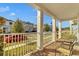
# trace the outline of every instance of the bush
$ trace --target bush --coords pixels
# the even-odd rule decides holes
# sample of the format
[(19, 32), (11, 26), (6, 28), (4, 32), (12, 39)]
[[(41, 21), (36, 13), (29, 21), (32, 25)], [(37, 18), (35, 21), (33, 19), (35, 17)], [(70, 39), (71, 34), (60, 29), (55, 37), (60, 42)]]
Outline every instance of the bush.
[(1, 34), (0, 39), (0, 56), (3, 56), (4, 51), (3, 50), (3, 45), (4, 47), (3, 40), (3, 36)]
[(47, 24), (45, 24), (45, 31), (48, 31), (46, 32), (50, 31), (50, 26)]
[(12, 28), (12, 32), (15, 33), (23, 33), (24, 32), (24, 28), (22, 23), (19, 19), (17, 20), (16, 21), (13, 25)]

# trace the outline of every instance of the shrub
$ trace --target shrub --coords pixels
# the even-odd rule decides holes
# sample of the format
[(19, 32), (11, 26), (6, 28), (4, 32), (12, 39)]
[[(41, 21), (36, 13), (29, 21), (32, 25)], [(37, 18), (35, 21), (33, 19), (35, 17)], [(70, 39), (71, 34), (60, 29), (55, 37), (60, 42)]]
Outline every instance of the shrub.
[(50, 31), (50, 27), (49, 24), (45, 24), (45, 31), (48, 31), (46, 32)]
[(19, 19), (17, 20), (16, 21), (13, 25), (12, 28), (12, 32), (15, 33), (20, 33), (24, 32), (24, 28), (22, 23)]
[(4, 52), (3, 49), (4, 44), (3, 43), (3, 37), (4, 36), (0, 35), (0, 56), (2, 56)]

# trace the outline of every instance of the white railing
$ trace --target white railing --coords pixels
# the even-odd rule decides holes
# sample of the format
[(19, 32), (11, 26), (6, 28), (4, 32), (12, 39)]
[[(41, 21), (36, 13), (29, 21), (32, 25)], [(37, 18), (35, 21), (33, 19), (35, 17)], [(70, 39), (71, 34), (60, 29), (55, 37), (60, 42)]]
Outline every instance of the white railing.
[[(5, 56), (19, 56), (26, 55), (26, 54), (35, 50), (36, 50), (36, 43), (35, 39), (37, 38), (33, 37), (33, 35), (22, 33), (13, 33), (11, 34), (0, 34), (0, 40), (2, 40), (3, 44), (2, 46), (4, 46), (0, 49), (1, 50), (2, 49), (3, 54), (2, 52), (2, 54)], [(0, 42), (0, 43), (1, 43), (2, 42)], [(0, 44), (0, 46), (1, 46), (1, 45)]]
[[(37, 33), (12, 33), (10, 34), (0, 34), (0, 48), (1, 46), (0, 51), (0, 55), (9, 56), (23, 56), (28, 54), (34, 51), (36, 51), (37, 45)], [(51, 43), (52, 37), (51, 33), (46, 33), (44, 34), (43, 35), (43, 46), (49, 43), (50, 41)]]
[(50, 32), (46, 32), (44, 33), (43, 34), (43, 45), (47, 44), (52, 41), (52, 33)]

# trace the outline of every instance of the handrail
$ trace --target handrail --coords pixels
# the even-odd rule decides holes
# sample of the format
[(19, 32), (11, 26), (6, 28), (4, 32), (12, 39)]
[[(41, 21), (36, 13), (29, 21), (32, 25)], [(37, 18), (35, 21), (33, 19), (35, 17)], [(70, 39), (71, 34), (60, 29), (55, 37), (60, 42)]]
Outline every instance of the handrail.
[[(35, 50), (36, 50), (36, 40), (31, 41), (33, 40), (28, 38), (29, 36), (30, 38), (30, 34), (28, 33), (13, 33), (9, 34), (0, 34), (0, 36), (5, 37), (1, 39), (5, 41), (1, 41), (5, 43), (3, 43), (4, 45), (3, 44), (4, 47), (0, 49), (3, 49), (3, 55), (6, 56), (15, 56), (13, 55), (18, 56), (26, 55), (26, 54)], [(33, 37), (32, 35), (31, 37)], [(19, 35), (20, 35), (20, 36), (19, 37)], [(7, 41), (6, 42), (6, 40), (7, 40)], [(1, 43), (1, 42), (0, 41), (0, 43)]]

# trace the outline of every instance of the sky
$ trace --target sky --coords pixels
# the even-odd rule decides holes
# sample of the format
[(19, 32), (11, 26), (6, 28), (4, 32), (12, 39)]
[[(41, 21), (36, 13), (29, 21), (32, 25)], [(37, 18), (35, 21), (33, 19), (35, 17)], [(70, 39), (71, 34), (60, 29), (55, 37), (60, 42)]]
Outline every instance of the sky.
[[(30, 5), (29, 4), (19, 3), (0, 3), (0, 16), (4, 17), (10, 20), (13, 20), (14, 21), (18, 18), (23, 21), (30, 22), (36, 24), (37, 24), (37, 9), (36, 9)], [(44, 12), (43, 18), (44, 20), (44, 24), (50, 24), (51, 26), (52, 18), (45, 13)], [(63, 23), (62, 21), (62, 27), (64, 28), (69, 26), (69, 22), (68, 21), (64, 21)], [(57, 27), (58, 25), (58, 20), (57, 22)]]

